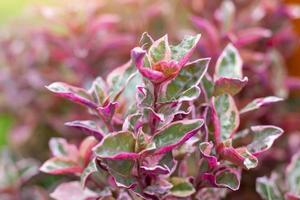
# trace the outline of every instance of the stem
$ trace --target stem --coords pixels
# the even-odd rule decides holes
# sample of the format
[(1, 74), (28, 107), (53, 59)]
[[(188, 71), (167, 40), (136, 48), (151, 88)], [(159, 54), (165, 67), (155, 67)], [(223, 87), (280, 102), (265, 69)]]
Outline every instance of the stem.
[[(158, 109), (157, 104), (158, 96), (160, 91), (161, 85), (159, 84), (154, 84), (153, 87), (154, 87), (153, 90), (153, 94), (154, 98), (153, 103), (153, 108), (154, 112), (157, 112)], [(154, 134), (156, 131), (157, 121), (156, 119), (153, 115), (151, 116), (149, 122), (150, 120), (151, 131), (151, 135), (155, 135)]]

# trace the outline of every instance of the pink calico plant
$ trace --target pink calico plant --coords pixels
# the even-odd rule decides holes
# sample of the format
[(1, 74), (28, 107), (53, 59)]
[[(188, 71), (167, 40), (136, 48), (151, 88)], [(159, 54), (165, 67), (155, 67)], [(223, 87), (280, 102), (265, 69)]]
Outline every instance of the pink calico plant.
[(105, 80), (100, 77), (96, 79), (88, 90), (59, 82), (53, 83), (46, 87), (57, 95), (86, 107), (96, 120), (80, 120), (66, 123), (68, 126), (82, 130), (88, 137), (78, 148), (63, 139), (55, 138), (50, 141), (51, 150), (54, 156), (43, 164), (41, 171), (51, 174), (73, 174), (80, 177), (80, 183), (75, 181), (64, 183), (58, 186), (50, 196), (56, 200), (71, 199), (146, 199), (215, 199), (225, 195), (227, 189), (235, 191), (239, 189), (242, 170), (248, 170), (256, 167), (258, 163), (258, 156), (270, 148), (273, 143), (283, 132), (280, 128), (270, 125), (260, 125), (252, 126), (244, 130), (239, 130), (240, 116), (257, 109), (267, 104), (280, 101), (278, 97), (267, 97), (255, 99), (242, 109), (238, 109), (235, 103), (234, 97), (247, 84), (248, 78), (242, 75), (242, 60), (236, 48), (231, 44), (227, 45), (218, 59), (213, 77), (209, 76), (207, 70), (210, 59), (204, 58), (190, 61), (201, 36), (185, 36), (178, 45), (169, 45), (167, 35), (155, 41), (148, 34), (144, 32), (139, 47), (134, 48), (131, 52), (131, 60), (126, 64), (112, 71)]
[(260, 195), (262, 199), (267, 200), (300, 200), (300, 194), (299, 189), (300, 185), (299, 181), (300, 177), (299, 169), (300, 165), (300, 152), (298, 152), (292, 156), (291, 162), (287, 165), (285, 169), (276, 170), (272, 173), (270, 177), (265, 177), (267, 176), (257, 178), (256, 183), (256, 190)]

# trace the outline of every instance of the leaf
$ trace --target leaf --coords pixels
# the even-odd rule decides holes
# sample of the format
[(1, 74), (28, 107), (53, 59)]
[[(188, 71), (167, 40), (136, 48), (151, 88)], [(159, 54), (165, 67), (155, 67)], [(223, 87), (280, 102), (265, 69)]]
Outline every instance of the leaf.
[(88, 189), (83, 189), (80, 184), (79, 182), (75, 181), (72, 182), (69, 182), (60, 184), (55, 190), (55, 191), (50, 194), (50, 197), (56, 200), (67, 200), (65, 199), (72, 200), (85, 200), (95, 198), (95, 199), (98, 198), (98, 194)]
[(240, 120), (239, 115), (239, 113), (235, 104), (233, 97), (227, 94), (225, 94), (212, 98), (213, 106), (217, 116), (214, 117), (213, 122), (214, 120), (215, 130), (216, 128), (215, 133), (216, 140), (225, 140), (232, 137), (239, 125)]
[[(162, 102), (178, 101), (180, 99), (182, 100), (187, 99), (191, 99), (191, 100), (196, 98), (200, 95), (200, 91), (198, 87), (197, 87), (200, 83), (207, 70), (210, 59), (208, 58), (204, 58), (206, 59), (200, 59), (193, 62), (189, 63), (183, 68), (182, 68), (180, 72), (175, 79), (174, 79), (167, 85), (165, 90), (162, 97), (160, 97), (159, 101)], [(194, 93), (196, 93), (196, 95), (190, 95)], [(192, 97), (194, 98), (189, 98)]]
[(139, 113), (135, 113), (135, 114), (128, 115), (125, 120), (123, 124), (122, 130), (124, 131), (128, 131), (135, 132), (138, 127), (138, 123), (140, 119), (142, 116), (143, 115)]
[(218, 147), (219, 154), (220, 154), (223, 159), (231, 162), (238, 166), (242, 167), (249, 170), (249, 169), (254, 168), (257, 166), (258, 162), (257, 158), (248, 151), (246, 147), (234, 148), (232, 147), (231, 140), (227, 140)]
[(99, 140), (100, 140), (104, 137), (104, 133), (103, 132), (97, 125), (95, 121), (87, 120), (78, 120), (74, 121), (65, 123), (66, 126), (68, 126), (79, 129), (80, 130), (86, 134), (92, 136), (93, 136)]
[(269, 30), (269, 29), (258, 27), (251, 27), (253, 28), (249, 28), (243, 29), (237, 33), (237, 40), (234, 44), (238, 47), (243, 47), (243, 46), (255, 43), (260, 40), (266, 38), (268, 38), (272, 36), (272, 31)]
[(81, 185), (83, 188), (86, 187), (87, 181), (92, 174), (97, 172), (98, 171), (97, 166), (96, 159), (92, 159), (94, 160), (91, 160), (87, 167), (85, 168), (81, 174), (80, 179)]
[(47, 89), (54, 93), (71, 101), (88, 107), (92, 109), (96, 109), (97, 108), (97, 104), (92, 101), (90, 96), (87, 91), (81, 88), (76, 87), (69, 85), (65, 83), (59, 82), (55, 82), (46, 87)]
[(53, 155), (54, 156), (62, 159), (66, 159), (71, 160), (75, 162), (77, 158), (78, 152), (78, 151), (75, 145), (70, 144), (63, 138), (51, 138), (49, 142), (49, 146), (51, 151)]
[(204, 94), (206, 97), (206, 99), (210, 99), (213, 95), (214, 89), (214, 83), (211, 77), (207, 74), (204, 76), (203, 76), (201, 84), (203, 89), (204, 89)]
[(227, 1), (222, 1), (220, 8), (218, 9), (216, 14), (220, 23), (222, 27), (222, 32), (226, 33), (227, 32), (231, 31), (233, 28), (234, 19), (236, 11), (235, 4), (231, 1), (229, 1), (225, 0)]
[(289, 191), (295, 195), (300, 195), (299, 189), (300, 187), (300, 154), (299, 152), (294, 155), (293, 156), (291, 162), (287, 167), (286, 172), (286, 178), (287, 184), (289, 188)]
[(195, 120), (189, 120), (177, 121), (170, 124), (164, 127), (153, 136), (152, 141), (155, 145), (157, 149), (156, 152), (158, 154), (167, 152), (182, 144), (197, 133), (203, 124), (203, 120), (197, 119)]
[(250, 128), (252, 137), (252, 141), (251, 142), (247, 147), (248, 150), (255, 155), (256, 155), (267, 150), (271, 147), (273, 143), (278, 137), (282, 135), (283, 131), (282, 129), (275, 126), (269, 126), (271, 125), (267, 126), (253, 126)]
[(165, 60), (165, 61), (170, 60), (171, 56), (171, 50), (168, 41), (168, 36), (166, 35), (155, 41), (154, 41), (150, 48), (148, 52), (150, 61), (152, 64), (157, 63), (157, 62)]
[(29, 158), (27, 159), (23, 159), (17, 162), (16, 165), (18, 169), (18, 173), (20, 177), (21, 182), (23, 183), (27, 181), (31, 178), (39, 173), (39, 164), (36, 160)]
[(283, 199), (280, 194), (279, 190), (275, 182), (276, 181), (271, 180), (266, 177), (260, 177), (256, 179), (256, 192), (260, 195), (262, 199), (267, 200), (283, 200)]
[(178, 177), (172, 177), (170, 181), (173, 186), (170, 190), (170, 194), (173, 196), (182, 198), (189, 197), (196, 192), (196, 191), (192, 184), (186, 179)]
[(107, 77), (106, 81), (108, 84), (110, 89), (109, 90), (109, 94), (110, 100), (111, 102), (115, 102), (124, 91), (129, 84), (135, 79), (133, 78), (139, 78), (138, 74), (137, 76), (137, 71), (135, 67), (135, 64), (131, 61), (130, 61), (125, 64), (113, 70)]
[(142, 35), (141, 39), (140, 40), (139, 45), (143, 47), (142, 48), (147, 50), (151, 47), (154, 42), (154, 41), (150, 35), (146, 32), (145, 31)]
[(75, 162), (70, 160), (65, 160), (55, 157), (48, 160), (40, 167), (40, 171), (44, 172), (45, 173), (57, 175), (60, 174), (66, 174), (70, 173), (73, 174), (80, 173), (82, 172), (82, 168)]
[(108, 169), (109, 173), (113, 176), (117, 186), (119, 187), (132, 188), (136, 186), (136, 179), (132, 176), (132, 172), (135, 162), (135, 161), (129, 159), (117, 160), (105, 159), (104, 161), (108, 167)]
[(214, 77), (215, 81), (216, 80), (222, 77), (229, 78), (241, 79), (243, 78), (242, 71), (242, 60), (237, 50), (232, 44), (228, 44), (225, 48), (220, 56), (217, 61), (216, 66)]
[(92, 98), (95, 103), (96, 101), (98, 105), (103, 105), (107, 97), (107, 93), (106, 89), (107, 87), (106, 83), (101, 77), (97, 77), (93, 82), (91, 87), (88, 91)]
[(219, 187), (225, 187), (230, 189), (234, 191), (238, 190), (240, 186), (240, 174), (235, 170), (230, 168), (226, 168), (226, 169), (221, 170), (217, 172), (215, 176), (216, 178), (216, 185)]
[(138, 157), (138, 155), (135, 151), (136, 140), (132, 132), (122, 131), (114, 133), (113, 133), (107, 136), (103, 139), (101, 143), (94, 148), (94, 151), (97, 156), (102, 158), (117, 159), (134, 159)]
[(245, 85), (247, 84), (248, 80), (247, 76), (242, 79), (239, 79), (222, 77), (215, 81), (215, 86), (214, 95), (217, 96), (224, 94), (228, 94), (232, 96), (233, 96), (240, 92)]
[(240, 114), (241, 114), (258, 109), (263, 106), (268, 105), (272, 103), (278, 102), (284, 100), (281, 98), (273, 96), (271, 96), (267, 97), (259, 98), (255, 99), (244, 107), (244, 108), (240, 110)]
[(192, 55), (200, 39), (201, 35), (199, 34), (198, 34), (194, 36), (185, 36), (181, 42), (181, 43), (175, 46), (171, 46), (172, 56), (172, 60), (178, 61), (178, 62), (180, 66), (184, 66)]

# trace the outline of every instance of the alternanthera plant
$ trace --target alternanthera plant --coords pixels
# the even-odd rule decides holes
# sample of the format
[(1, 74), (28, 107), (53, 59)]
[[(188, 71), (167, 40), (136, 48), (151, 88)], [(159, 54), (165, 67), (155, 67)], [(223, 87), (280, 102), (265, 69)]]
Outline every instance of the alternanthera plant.
[(60, 200), (67, 199), (165, 199), (218, 199), (225, 195), (227, 191), (239, 189), (242, 170), (248, 170), (257, 167), (259, 155), (270, 148), (276, 138), (282, 134), (282, 129), (271, 125), (254, 125), (243, 130), (239, 129), (240, 117), (265, 105), (283, 100), (273, 96), (257, 98), (243, 108), (238, 108), (235, 102), (235, 95), (241, 91), (249, 79), (242, 74), (242, 60), (236, 48), (231, 44), (227, 45), (218, 59), (213, 74), (207, 72), (210, 58), (192, 59), (194, 51), (200, 40), (200, 35), (190, 36), (185, 36), (179, 44), (173, 46), (169, 44), (167, 35), (155, 41), (145, 32), (140, 41), (140, 47), (134, 48), (131, 52), (131, 60), (124, 65), (114, 70), (104, 79), (99, 77), (94, 81), (89, 89), (80, 88), (60, 82), (53, 83), (46, 88), (58, 95), (88, 108), (92, 118), (69, 122), (65, 125), (82, 130), (88, 137), (78, 146), (71, 144), (61, 138), (53, 138), (50, 142), (50, 148), (54, 156), (43, 164), (41, 171), (51, 174), (73, 174), (81, 180), (60, 184), (51, 195), (55, 199)]

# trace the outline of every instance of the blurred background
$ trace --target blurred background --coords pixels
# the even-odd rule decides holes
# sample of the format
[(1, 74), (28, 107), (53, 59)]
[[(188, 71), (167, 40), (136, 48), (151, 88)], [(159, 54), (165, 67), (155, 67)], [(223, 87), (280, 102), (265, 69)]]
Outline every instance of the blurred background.
[[(226, 199), (260, 199), (255, 190), (255, 177), (270, 175), (271, 171), (283, 169), (290, 160), (292, 155), (300, 149), (300, 6), (300, 0), (231, 0), (175, 0), (169, 1), (159, 0), (7, 0), (0, 0), (0, 147), (1, 151), (0, 166), (0, 194), (9, 191), (20, 192), (30, 199), (27, 193), (34, 193), (36, 199), (47, 199), (47, 192), (66, 177), (56, 177), (46, 176), (37, 172), (38, 165), (49, 157), (48, 142), (50, 137), (61, 136), (75, 142), (82, 140), (82, 135), (74, 130), (64, 127), (64, 123), (89, 114), (79, 107), (55, 97), (45, 90), (44, 86), (55, 81), (62, 81), (79, 86), (87, 87), (96, 76), (106, 76), (108, 72), (129, 60), (129, 51), (138, 44), (139, 38), (143, 32), (147, 31), (155, 38), (168, 32), (170, 40), (176, 42), (186, 33), (201, 33), (202, 37), (197, 52), (200, 57), (213, 57), (211, 69), (223, 47), (230, 41), (238, 47), (244, 61), (244, 72), (249, 78), (249, 85), (238, 98), (238, 105), (243, 105), (251, 99), (271, 95), (285, 98), (285, 102), (264, 109), (242, 119), (241, 128), (253, 123), (272, 124), (282, 127), (285, 133), (272, 150), (261, 157), (258, 169), (244, 173), (241, 188), (238, 192), (228, 194)], [(2, 179), (1, 172), (9, 166), (16, 165), (23, 160), (36, 167), (29, 176), (34, 178), (22, 180), (16, 175), (8, 181)], [(249, 31), (256, 31), (260, 33), (258, 37), (254, 36), (250, 41), (244, 39)]]

